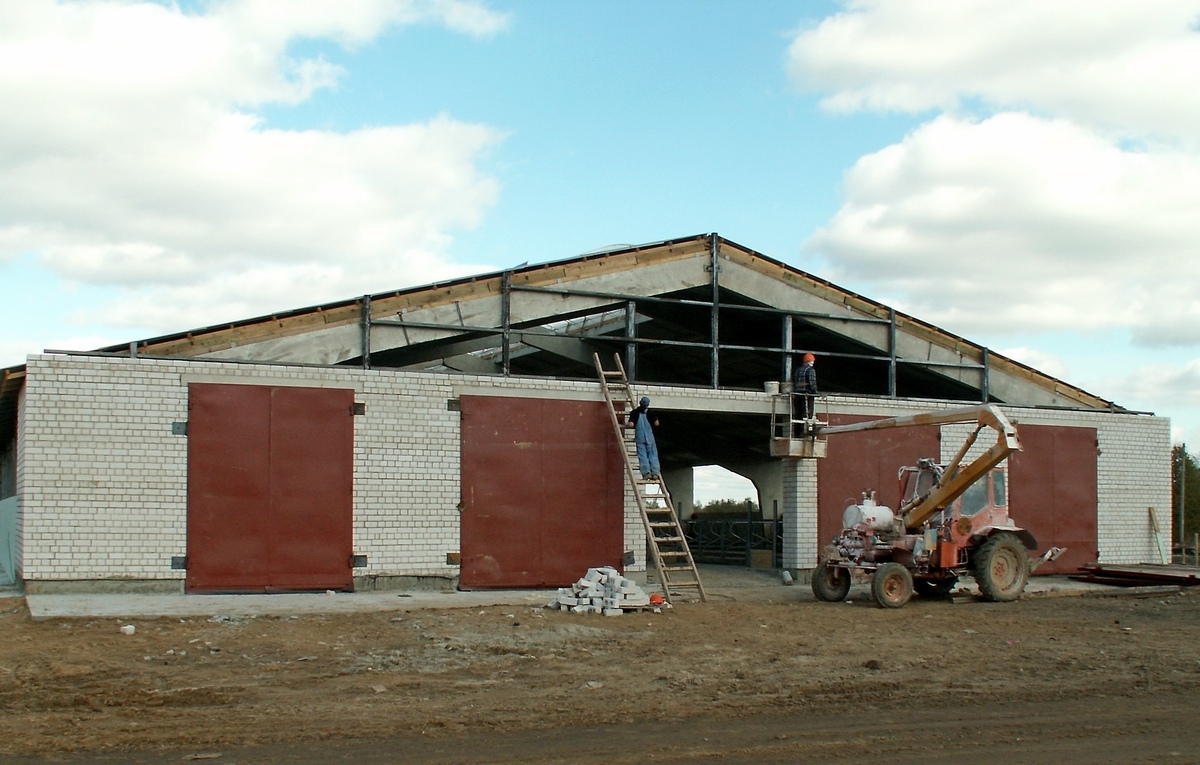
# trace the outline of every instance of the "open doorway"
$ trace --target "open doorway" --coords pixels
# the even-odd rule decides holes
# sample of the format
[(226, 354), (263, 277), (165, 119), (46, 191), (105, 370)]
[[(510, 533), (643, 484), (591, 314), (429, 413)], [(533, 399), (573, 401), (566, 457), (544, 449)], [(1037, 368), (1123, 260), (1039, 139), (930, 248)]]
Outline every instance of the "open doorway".
[(683, 521), (690, 548), (697, 562), (763, 568), (777, 568), (782, 558), (782, 536), (778, 519), (762, 512), (759, 491), (750, 479), (717, 465), (706, 465), (693, 468), (692, 506), (690, 516)]

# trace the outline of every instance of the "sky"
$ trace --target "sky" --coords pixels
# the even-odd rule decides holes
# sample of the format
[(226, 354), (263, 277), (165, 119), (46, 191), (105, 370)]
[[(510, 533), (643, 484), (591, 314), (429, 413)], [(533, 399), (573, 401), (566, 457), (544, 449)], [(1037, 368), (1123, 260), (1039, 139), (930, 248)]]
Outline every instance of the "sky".
[[(658, 0), (654, 3), (524, 0), (244, 0), (171, 2), (21, 0), (0, 5), (0, 367), (47, 349), (82, 350), (521, 264), (563, 259), (613, 244), (637, 244), (713, 232), (1042, 370), (1129, 409), (1170, 417), (1174, 442), (1200, 445), (1200, 103), (1194, 82), (1200, 69), (1200, 0), (1157, 0), (1151, 7), (1126, 0), (755, 0)], [(719, 497), (718, 478), (697, 474), (696, 499)]]

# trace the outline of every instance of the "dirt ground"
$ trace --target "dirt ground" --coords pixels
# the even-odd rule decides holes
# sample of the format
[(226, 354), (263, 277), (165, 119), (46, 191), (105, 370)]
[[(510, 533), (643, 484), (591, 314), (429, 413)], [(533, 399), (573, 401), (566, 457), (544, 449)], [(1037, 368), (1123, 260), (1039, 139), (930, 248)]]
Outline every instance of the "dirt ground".
[(0, 762), (245, 763), (525, 762), (918, 763), (1200, 763), (1200, 594), (1186, 590), (1139, 597), (1030, 597), (1009, 605), (919, 599), (898, 610), (881, 610), (856, 589), (849, 603), (819, 603), (781, 586), (761, 597), (680, 604), (664, 612), (605, 617), (523, 607), (405, 610), (329, 615), (138, 619), (132, 636), (119, 631), (130, 619), (31, 619), (22, 598), (0, 599)]

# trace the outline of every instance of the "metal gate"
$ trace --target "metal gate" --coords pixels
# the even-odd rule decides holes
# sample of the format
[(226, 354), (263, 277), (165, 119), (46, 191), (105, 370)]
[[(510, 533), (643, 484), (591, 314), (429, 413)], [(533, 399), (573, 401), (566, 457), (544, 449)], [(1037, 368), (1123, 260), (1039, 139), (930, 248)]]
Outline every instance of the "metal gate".
[(624, 515), (624, 464), (603, 402), (467, 396), (461, 398), (462, 440), (461, 587), (467, 588), (537, 587), (564, 586), (576, 581), (591, 566), (623, 567)]
[(198, 592), (261, 592), (352, 589), (352, 515), (354, 394), (353, 390), (193, 383), (189, 387), (188, 460), (187, 590)]

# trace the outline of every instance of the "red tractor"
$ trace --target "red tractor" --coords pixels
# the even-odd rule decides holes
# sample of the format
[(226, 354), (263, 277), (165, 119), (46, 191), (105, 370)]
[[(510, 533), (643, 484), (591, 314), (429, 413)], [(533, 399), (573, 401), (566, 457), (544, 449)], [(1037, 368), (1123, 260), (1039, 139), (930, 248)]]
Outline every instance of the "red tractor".
[[(996, 466), (1020, 447), (1015, 428), (998, 408), (988, 405), (820, 429), (819, 436), (862, 430), (932, 424), (975, 422), (975, 427), (954, 458), (944, 467), (931, 459), (921, 459), (916, 466), (902, 468), (899, 473), (901, 505), (896, 512), (875, 502), (875, 492), (864, 493), (860, 503), (845, 508), (842, 533), (824, 548), (811, 587), (818, 600), (842, 601), (849, 591), (853, 573), (870, 576), (872, 597), (881, 607), (898, 608), (908, 602), (914, 591), (925, 596), (947, 594), (965, 573), (973, 577), (984, 599), (1007, 602), (1021, 597), (1033, 568), (1062, 554), (1063, 548), (1053, 548), (1032, 561), (1027, 552), (1038, 548), (1031, 532), (1016, 526), (1009, 517), (1006, 498), (1006, 471)], [(997, 434), (997, 443), (964, 466), (964, 459), (983, 429), (992, 428)]]

